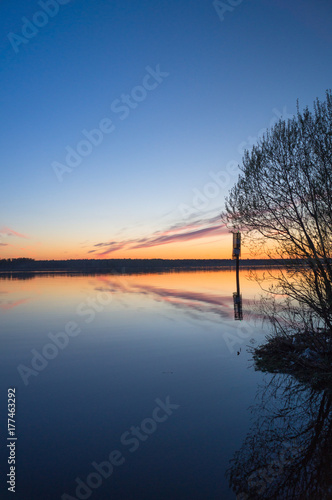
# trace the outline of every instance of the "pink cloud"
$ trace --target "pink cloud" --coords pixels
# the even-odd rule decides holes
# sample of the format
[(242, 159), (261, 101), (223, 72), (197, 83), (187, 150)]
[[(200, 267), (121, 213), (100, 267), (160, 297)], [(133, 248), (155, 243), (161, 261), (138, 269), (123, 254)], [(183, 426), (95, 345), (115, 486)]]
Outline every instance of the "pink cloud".
[(104, 245), (108, 248), (107, 249), (97, 254), (99, 256), (104, 256), (109, 254), (118, 250), (124, 249), (128, 247), (128, 242), (121, 242), (117, 243), (113, 243), (107, 244)]
[(10, 228), (6, 227), (2, 227), (0, 230), (0, 232), (2, 235), (10, 237), (10, 236), (14, 236), (22, 238), (28, 239), (29, 237), (20, 233), (17, 232)]
[(153, 238), (147, 239), (146, 241), (142, 240), (135, 245), (130, 248), (134, 248), (132, 249), (144, 248), (167, 244), (176, 242), (181, 241), (188, 241), (202, 238), (214, 235), (215, 234), (226, 234), (230, 231), (224, 226), (217, 226), (209, 227), (191, 231), (182, 233), (166, 234)]
[(94, 249), (89, 251), (89, 253), (99, 252), (95, 255), (104, 256), (121, 249), (129, 250), (133, 249), (148, 248), (173, 243), (200, 239), (217, 235), (228, 234), (229, 230), (220, 220), (220, 215), (207, 219), (198, 220), (187, 224), (179, 223), (173, 225), (163, 230), (156, 231), (150, 235), (142, 238), (130, 239), (116, 242), (114, 241), (98, 243), (94, 245)]

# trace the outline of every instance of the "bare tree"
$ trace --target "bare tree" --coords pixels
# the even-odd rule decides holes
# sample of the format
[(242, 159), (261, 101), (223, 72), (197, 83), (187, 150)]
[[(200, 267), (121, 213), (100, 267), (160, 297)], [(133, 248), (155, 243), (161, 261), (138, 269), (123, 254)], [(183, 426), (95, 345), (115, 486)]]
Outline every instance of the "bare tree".
[(301, 112), (298, 105), (296, 114), (290, 121), (281, 120), (261, 138), (251, 151), (245, 152), (239, 178), (226, 200), (226, 212), (221, 216), (230, 229), (242, 231), (253, 241), (262, 248), (268, 257), (282, 259), (283, 263), (277, 274), (272, 274), (277, 284), (271, 291), (283, 294), (307, 310), (325, 332), (332, 332), (332, 96), (331, 91), (326, 91), (326, 101), (315, 100), (312, 112), (307, 107)]

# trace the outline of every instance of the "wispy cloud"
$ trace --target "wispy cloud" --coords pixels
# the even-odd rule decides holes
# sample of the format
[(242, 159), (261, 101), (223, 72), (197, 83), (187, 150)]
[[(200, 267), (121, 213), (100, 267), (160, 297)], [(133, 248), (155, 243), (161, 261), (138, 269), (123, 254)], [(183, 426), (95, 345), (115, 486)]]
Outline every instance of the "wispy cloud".
[(119, 241), (102, 242), (94, 245), (94, 248), (87, 253), (95, 253), (99, 256), (104, 256), (109, 254), (118, 250), (127, 250), (147, 248), (173, 243), (196, 240), (216, 235), (227, 234), (229, 231), (224, 224), (221, 223), (219, 215), (209, 218), (201, 219), (184, 224), (182, 223), (176, 223), (162, 230), (158, 230), (147, 236), (142, 238), (130, 239)]
[(220, 225), (218, 226), (208, 227), (185, 232), (181, 233), (176, 232), (172, 234), (168, 233), (157, 237), (152, 237), (146, 240), (139, 240), (137, 244), (131, 247), (135, 249), (151, 247), (161, 245), (182, 241), (188, 241), (202, 238), (214, 235), (215, 234), (225, 234), (229, 231)]
[(128, 249), (133, 248), (131, 247), (130, 246), (130, 242), (133, 240), (130, 240), (126, 241), (117, 243), (105, 244), (106, 249), (102, 251), (97, 254), (99, 256), (104, 256), (109, 254), (110, 253), (117, 251), (117, 250)]
[(116, 242), (114, 241), (106, 243), (99, 243), (94, 245), (95, 247), (110, 246), (114, 244), (116, 244)]
[(29, 239), (29, 237), (20, 233), (17, 232), (10, 228), (6, 227), (2, 227), (0, 230), (0, 234), (4, 236), (10, 237), (15, 236), (20, 238)]

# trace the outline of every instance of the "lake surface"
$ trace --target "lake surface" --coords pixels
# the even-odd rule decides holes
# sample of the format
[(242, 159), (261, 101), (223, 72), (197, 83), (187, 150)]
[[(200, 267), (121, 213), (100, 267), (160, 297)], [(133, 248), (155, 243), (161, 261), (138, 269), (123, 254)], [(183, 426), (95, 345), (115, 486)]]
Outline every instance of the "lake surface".
[[(245, 444), (253, 426), (252, 407), (274, 378), (254, 370), (247, 346), (263, 343), (268, 327), (262, 326), (251, 302), (261, 293), (257, 284), (247, 280), (247, 271), (241, 271), (244, 321), (234, 321), (233, 294), (235, 290), (235, 273), (230, 271), (133, 275), (78, 276), (50, 275), (24, 279), (0, 279), (1, 351), (1, 429), (7, 433), (7, 388), (16, 388), (16, 498), (24, 500), (49, 499), (150, 500), (235, 499), (236, 495), (229, 486), (226, 473), (236, 452)], [(1, 446), (1, 470), (8, 471), (8, 451)], [(238, 498), (248, 499), (241, 484), (237, 488)], [(12, 497), (2, 480), (2, 498)]]

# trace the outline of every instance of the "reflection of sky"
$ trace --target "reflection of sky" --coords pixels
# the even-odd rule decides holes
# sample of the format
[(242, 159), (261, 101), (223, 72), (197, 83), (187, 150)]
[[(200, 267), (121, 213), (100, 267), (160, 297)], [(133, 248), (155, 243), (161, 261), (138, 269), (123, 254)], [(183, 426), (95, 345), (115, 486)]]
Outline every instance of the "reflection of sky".
[[(233, 293), (235, 286), (235, 273), (231, 271), (182, 273), (179, 278), (176, 273), (159, 275), (116, 277), (99, 276), (96, 290), (105, 291), (118, 295), (134, 294), (148, 297), (152, 299), (177, 308), (194, 318), (204, 320), (209, 316), (209, 321), (233, 320), (234, 316)], [(242, 270), (241, 274), (244, 315), (244, 319), (260, 317), (252, 308), (252, 303), (258, 292), (257, 284), (253, 284), (246, 279), (247, 272)]]
[(7, 311), (14, 308), (19, 306), (25, 303), (30, 300), (29, 298), (17, 299), (18, 300), (12, 299), (11, 298), (6, 300), (0, 299), (0, 310), (5, 311)]
[(222, 296), (209, 293), (198, 292), (182, 290), (176, 290), (144, 284), (134, 283), (121, 283), (116, 280), (107, 280), (103, 279), (103, 286), (96, 287), (96, 290), (103, 291), (108, 291), (111, 293), (128, 293), (144, 295), (154, 299), (190, 312), (191, 310), (207, 314), (213, 313), (225, 319), (228, 319), (234, 314), (230, 308), (233, 302), (229, 296)]
[[(43, 276), (28, 280), (0, 280), (1, 296), (10, 296), (31, 299), (13, 308), (0, 312), (2, 325), (0, 340), (2, 357), (0, 368), (0, 384), (4, 392), (12, 384), (18, 389), (20, 405), (20, 455), (29, 458), (21, 463), (20, 476), (28, 499), (31, 492), (38, 492), (37, 498), (47, 498), (47, 492), (52, 491), (57, 499), (66, 491), (72, 494), (75, 477), (88, 474), (91, 461), (103, 461), (112, 449), (121, 448), (120, 437), (125, 430), (151, 416), (155, 399), (169, 397), (182, 408), (131, 456), (123, 449), (127, 462), (114, 481), (110, 481), (98, 493), (99, 500), (135, 498), (138, 486), (148, 500), (176, 498), (171, 488), (175, 477), (179, 477), (178, 498), (231, 498), (224, 475), (229, 459), (240, 445), (248, 429), (247, 409), (262, 375), (248, 368), (248, 357), (245, 347), (250, 341), (239, 338), (236, 347), (242, 347), (241, 356), (230, 350), (224, 338), (225, 333), (238, 335), (239, 322), (232, 320), (232, 295), (235, 285), (235, 273), (226, 271), (126, 276)], [(29, 386), (24, 386), (17, 370), (19, 363), (30, 367), (33, 349), (40, 353), (50, 341), (48, 334), (63, 332), (67, 321), (75, 321), (82, 331), (36, 376), (31, 376)], [(78, 306), (105, 296), (111, 299), (90, 322), (76, 312)], [(242, 295), (251, 300), (260, 289), (245, 279), (246, 272), (241, 272)], [(263, 339), (264, 332), (258, 328), (252, 328), (249, 335), (258, 341)], [(163, 484), (164, 497), (151, 490), (151, 484)], [(192, 470), (199, 471), (193, 479)]]
[[(69, 314), (76, 309), (78, 302), (98, 291), (108, 291), (112, 296), (113, 302), (112, 309), (117, 304), (122, 307), (131, 307), (131, 302), (147, 307), (147, 300), (162, 303), (166, 306), (174, 307), (196, 318), (204, 320), (208, 315), (210, 321), (232, 320), (234, 315), (233, 308), (233, 293), (235, 289), (235, 275), (234, 271), (167, 273), (161, 274), (117, 276), (111, 275), (90, 276), (90, 277), (79, 276), (69, 279), (65, 276), (53, 275), (25, 280), (0, 280), (0, 311), (8, 311), (12, 309), (21, 307), (31, 301), (29, 308), (25, 308), (26, 315), (31, 316), (34, 312), (43, 315), (47, 315), (47, 310), (51, 312), (56, 303), (63, 313)], [(247, 271), (241, 271), (241, 289), (245, 318), (258, 316), (252, 310), (253, 299), (258, 296), (259, 290), (257, 284), (247, 280)], [(40, 290), (40, 282), (43, 286), (43, 294)], [(154, 306), (149, 303), (149, 308)], [(165, 310), (170, 311), (169, 307)]]

